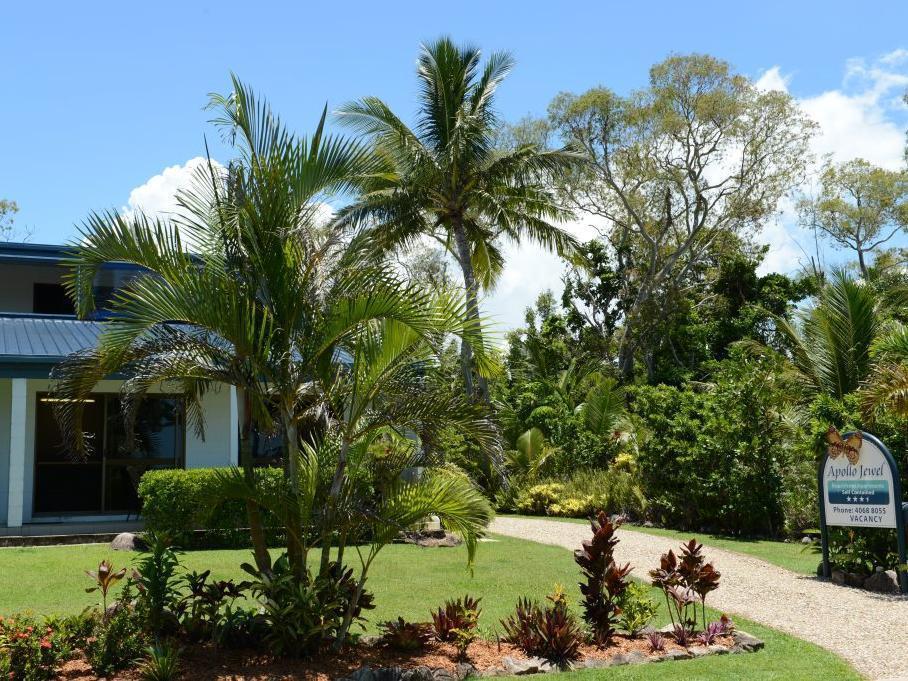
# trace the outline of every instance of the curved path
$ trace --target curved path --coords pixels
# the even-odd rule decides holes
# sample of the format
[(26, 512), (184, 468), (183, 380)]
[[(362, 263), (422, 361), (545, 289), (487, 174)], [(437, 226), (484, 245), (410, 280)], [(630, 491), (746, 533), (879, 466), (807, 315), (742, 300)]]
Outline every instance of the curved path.
[[(893, 681), (900, 679), (908, 680), (908, 601), (905, 597), (885, 595), (830, 584), (805, 575), (800, 575), (750, 556), (711, 547), (706, 543), (707, 557), (722, 574), (722, 586), (707, 599), (712, 607), (732, 615), (736, 614), (822, 646), (849, 661), (857, 671), (871, 679)], [(494, 520), (490, 528), (493, 533), (574, 549), (591, 534), (587, 525), (553, 520), (500, 517)], [(620, 529), (616, 555), (619, 562), (630, 562), (637, 577), (645, 577), (648, 570), (658, 565), (660, 555), (669, 549), (677, 549), (677, 539)]]

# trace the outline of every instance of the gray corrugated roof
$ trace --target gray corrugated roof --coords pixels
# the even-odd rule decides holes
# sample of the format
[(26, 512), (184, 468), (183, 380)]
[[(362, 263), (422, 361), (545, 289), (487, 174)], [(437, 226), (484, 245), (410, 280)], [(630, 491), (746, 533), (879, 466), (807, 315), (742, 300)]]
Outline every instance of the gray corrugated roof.
[(0, 362), (21, 361), (56, 361), (72, 353), (94, 346), (103, 327), (103, 322), (78, 320), (72, 318), (49, 316), (0, 316)]

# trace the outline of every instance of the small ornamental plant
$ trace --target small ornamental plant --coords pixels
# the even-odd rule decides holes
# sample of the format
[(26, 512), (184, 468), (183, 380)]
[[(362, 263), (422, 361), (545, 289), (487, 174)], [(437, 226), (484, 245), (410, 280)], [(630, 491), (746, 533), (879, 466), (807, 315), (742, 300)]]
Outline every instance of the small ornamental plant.
[(584, 619), (592, 632), (595, 642), (599, 645), (607, 645), (613, 637), (620, 622), (621, 609), (620, 604), (629, 583), (627, 578), (631, 570), (629, 563), (619, 567), (614, 558), (614, 549), (619, 541), (614, 532), (620, 524), (620, 520), (613, 523), (604, 512), (600, 511), (597, 517), (591, 521), (592, 539), (582, 541), (582, 548), (574, 551), (574, 560), (579, 565), (585, 581), (580, 584)]
[(556, 586), (553, 594), (546, 597), (550, 604), (544, 608), (537, 603), (526, 598), (518, 599), (514, 614), (501, 621), (505, 634), (503, 640), (516, 646), (529, 655), (543, 657), (557, 664), (564, 664), (578, 657), (584, 635), (574, 616), (569, 610), (566, 596), (561, 586)]
[(482, 598), (474, 598), (467, 595), (462, 598), (446, 601), (444, 607), (439, 607), (436, 611), (431, 613), (433, 630), (437, 639), (442, 642), (454, 642), (455, 634), (453, 633), (455, 629), (460, 630), (475, 629), (481, 612), (480, 603)]
[(110, 592), (116, 584), (126, 576), (126, 568), (115, 571), (112, 564), (105, 559), (100, 562), (97, 570), (89, 571), (85, 571), (88, 576), (95, 582), (94, 586), (86, 588), (86, 593), (100, 592), (102, 601), (102, 615), (107, 618), (107, 600)]
[(671, 620), (675, 639), (681, 645), (687, 646), (693, 638), (697, 625), (698, 612), (697, 605), (701, 606), (703, 628), (707, 629), (705, 602), (707, 595), (718, 588), (721, 575), (712, 564), (705, 561), (701, 545), (692, 539), (680, 547), (680, 560), (671, 549), (660, 557), (660, 566), (650, 572), (652, 584), (663, 591)]
[(413, 651), (423, 649), (432, 636), (432, 627), (427, 623), (417, 623), (407, 621), (398, 616), (397, 620), (381, 622), (379, 626), (382, 631), (381, 643), (394, 650), (401, 651)]
[(58, 667), (70, 656), (71, 651), (64, 637), (58, 630), (26, 615), (4, 619), (0, 616), (0, 675), (4, 679), (36, 681), (58, 678)]

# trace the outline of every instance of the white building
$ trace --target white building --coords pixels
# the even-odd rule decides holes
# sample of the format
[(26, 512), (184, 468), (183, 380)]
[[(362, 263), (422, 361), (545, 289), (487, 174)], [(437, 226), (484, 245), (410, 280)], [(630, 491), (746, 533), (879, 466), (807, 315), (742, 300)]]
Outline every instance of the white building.
[[(53, 403), (48, 376), (53, 366), (72, 352), (92, 347), (105, 321), (78, 321), (61, 284), (63, 247), (28, 244), (0, 244), (0, 535), (65, 533), (67, 529), (97, 527), (99, 523), (121, 524), (137, 514), (136, 486), (142, 473), (151, 468), (224, 466), (236, 463), (238, 451), (238, 413), (235, 389), (227, 386), (209, 392), (204, 399), (205, 439), (186, 428), (181, 396), (159, 393), (145, 400), (137, 420), (133, 447), (126, 449), (119, 407), (119, 380), (101, 381), (86, 405), (84, 427), (93, 437), (94, 451), (86, 461), (73, 458), (62, 439), (52, 412)], [(101, 271), (95, 282), (95, 297), (102, 301), (135, 268), (114, 262)]]

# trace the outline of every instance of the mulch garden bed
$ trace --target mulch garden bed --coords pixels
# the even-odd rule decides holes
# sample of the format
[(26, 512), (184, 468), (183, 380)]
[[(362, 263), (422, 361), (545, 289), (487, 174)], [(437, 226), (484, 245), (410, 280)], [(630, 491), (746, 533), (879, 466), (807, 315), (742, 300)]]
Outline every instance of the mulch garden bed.
[[(553, 672), (560, 670), (542, 659), (529, 657), (513, 645), (491, 641), (475, 641), (469, 647), (467, 661), (458, 661), (455, 645), (435, 642), (429, 643), (423, 650), (405, 653), (364, 642), (337, 654), (327, 653), (311, 659), (278, 658), (249, 650), (222, 650), (209, 645), (187, 646), (181, 654), (182, 678), (197, 681), (270, 681), (283, 680), (328, 681), (343, 679), (354, 681), (455, 681), (471, 676), (496, 676)], [(665, 651), (652, 653), (647, 639), (616, 636), (611, 645), (603, 648), (590, 645), (582, 646), (579, 658), (566, 667), (575, 669), (676, 660), (715, 654), (750, 652), (762, 648), (763, 643), (742, 631), (717, 638), (715, 645), (707, 646), (696, 644), (684, 648), (665, 636)], [(93, 681), (97, 679), (84, 660), (77, 659), (66, 663), (59, 678), (69, 681)], [(111, 678), (131, 681), (141, 678), (137, 670), (127, 670)]]

